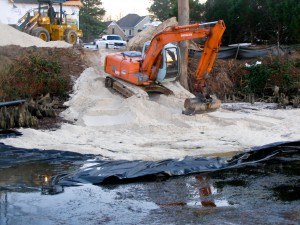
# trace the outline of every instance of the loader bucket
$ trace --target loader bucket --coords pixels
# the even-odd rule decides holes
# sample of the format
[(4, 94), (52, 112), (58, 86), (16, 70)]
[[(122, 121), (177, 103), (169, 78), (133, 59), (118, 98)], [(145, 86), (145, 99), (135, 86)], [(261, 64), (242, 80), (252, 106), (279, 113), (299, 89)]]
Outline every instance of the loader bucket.
[(204, 113), (211, 112), (215, 111), (220, 108), (221, 104), (221, 101), (215, 97), (212, 97), (208, 95), (209, 96), (198, 96), (194, 98), (189, 98), (185, 100), (184, 105), (185, 110), (183, 110), (182, 114), (189, 115), (200, 114)]

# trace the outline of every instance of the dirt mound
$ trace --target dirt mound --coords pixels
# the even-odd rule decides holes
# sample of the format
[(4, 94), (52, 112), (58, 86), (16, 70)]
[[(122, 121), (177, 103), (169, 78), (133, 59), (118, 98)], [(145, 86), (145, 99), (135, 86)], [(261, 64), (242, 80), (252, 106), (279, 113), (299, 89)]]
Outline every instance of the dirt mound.
[(23, 47), (28, 47), (32, 46), (41, 47), (48, 47), (67, 48), (72, 46), (72, 45), (63, 41), (56, 41), (46, 42), (38, 38), (25, 33), (18, 30), (8, 25), (0, 23), (1, 36), (0, 39), (0, 46), (15, 45), (17, 45)]
[(70, 48), (65, 49), (59, 48), (51, 48), (49, 47), (41, 48), (33, 46), (29, 47), (22, 47), (14, 45), (7, 46), (0, 46), (0, 69), (11, 64), (17, 64), (21, 58), (31, 56), (35, 56), (51, 61), (56, 61), (60, 64), (62, 69), (61, 72), (62, 75), (74, 75), (79, 76), (82, 71), (85, 64), (82, 58), (83, 51), (81, 47), (77, 46)]
[[(160, 24), (159, 26), (155, 27), (156, 26), (151, 26), (144, 30), (139, 33), (131, 39), (129, 41), (127, 45), (127, 49), (133, 51), (142, 51), (143, 45), (146, 41), (150, 41), (153, 37), (153, 36), (171, 26), (176, 26), (179, 24), (178, 23), (175, 17), (173, 17), (169, 19)], [(197, 50), (201, 50), (200, 48), (194, 41), (190, 40), (188, 41), (189, 45), (189, 49)]]
[[(50, 117), (55, 120), (55, 116), (44, 113), (40, 110), (41, 107), (53, 112), (61, 109), (58, 108), (54, 109), (53, 105), (45, 104), (39, 105), (35, 100), (39, 99), (43, 96), (49, 95), (49, 104), (55, 100), (61, 106), (66, 99), (67, 95), (72, 89), (74, 80), (77, 79), (85, 68), (86, 62), (82, 59), (83, 51), (81, 47), (64, 48), (39, 48), (34, 46), (26, 48), (14, 45), (0, 46), (0, 83), (2, 88), (0, 90), (0, 101), (10, 101), (16, 99), (26, 99), (34, 102), (30, 107), (25, 105), (21, 107), (8, 107), (0, 108), (0, 114), (2, 115), (0, 119), (0, 128), (6, 128), (23, 126), (24, 127), (28, 126), (33, 127), (37, 127), (37, 117), (39, 120), (39, 127), (43, 127), (41, 120)], [(11, 117), (8, 115), (18, 115)], [(16, 117), (18, 119), (11, 120)]]
[[(299, 62), (297, 65), (297, 60), (300, 60), (293, 55), (292, 56), (286, 55), (279, 58), (270, 56), (271, 57), (256, 58), (244, 60), (226, 59), (216, 59), (209, 76), (204, 76), (208, 93), (217, 95), (217, 97), (223, 101), (252, 101), (275, 102), (280, 104), (285, 107), (287, 105), (292, 105), (296, 108), (299, 104)], [(200, 59), (190, 57), (188, 67), (189, 87), (192, 91), (192, 85), (195, 81), (195, 74), (199, 60)], [(263, 81), (263, 76), (264, 74), (269, 77), (263, 84), (260, 92), (254, 92), (247, 89), (249, 85), (251, 85), (258, 89)], [(253, 75), (248, 67), (257, 68), (257, 72)], [(255, 66), (258, 60), (262, 65)], [(256, 77), (256, 80), (250, 80), (250, 77)], [(276, 94), (275, 89), (278, 89)]]
[(171, 26), (175, 26), (179, 24), (178, 23), (175, 17), (173, 17), (169, 19), (160, 24), (159, 26), (155, 27), (153, 26), (146, 29), (142, 31), (134, 37), (128, 42), (127, 47), (129, 50), (136, 51), (142, 51), (143, 45), (145, 42), (151, 40), (154, 35), (162, 31), (167, 27)]
[(83, 48), (82, 57), (85, 62), (86, 63), (88, 67), (92, 67), (98, 70), (100, 70), (103, 65), (103, 61), (105, 57), (103, 56), (102, 51), (106, 51), (106, 49), (89, 49)]

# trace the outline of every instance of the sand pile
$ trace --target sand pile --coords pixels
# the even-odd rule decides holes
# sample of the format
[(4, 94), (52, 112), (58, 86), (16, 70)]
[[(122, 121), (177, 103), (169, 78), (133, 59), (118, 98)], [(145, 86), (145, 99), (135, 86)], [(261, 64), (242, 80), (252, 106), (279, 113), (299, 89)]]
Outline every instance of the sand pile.
[[(137, 51), (142, 51), (143, 46), (146, 41), (150, 41), (153, 37), (153, 36), (171, 26), (177, 26), (178, 24), (176, 17), (173, 17), (165, 21), (158, 26), (151, 26), (146, 29), (142, 31), (136, 35), (131, 39), (129, 41), (127, 45), (128, 50)], [(189, 45), (189, 49), (198, 50), (200, 50), (200, 47), (192, 40), (190, 40), (188, 41)]]
[(175, 17), (173, 17), (165, 21), (158, 26), (157, 27), (153, 26), (151, 26), (146, 29), (142, 31), (136, 35), (131, 39), (129, 41), (127, 45), (127, 47), (129, 50), (136, 51), (142, 51), (143, 45), (145, 42), (151, 40), (153, 36), (159, 32), (163, 31), (166, 27), (170, 26), (174, 26), (178, 25), (178, 23)]
[(269, 110), (266, 105), (254, 104), (235, 105), (234, 112), (232, 110), (233, 106), (227, 105), (227, 108), (220, 109), (216, 112), (192, 116), (182, 115), (183, 101), (189, 94), (177, 82), (170, 84), (175, 92), (175, 96), (153, 95), (146, 99), (133, 96), (126, 99), (104, 87), (105, 74), (102, 69), (87, 68), (76, 82), (73, 93), (67, 104), (69, 108), (60, 115), (72, 122), (63, 124), (61, 128), (53, 131), (45, 130), (19, 129), (23, 133), (22, 137), (2, 139), (4, 143), (18, 147), (65, 150), (77, 152), (98, 154), (110, 159), (125, 159), (132, 160), (136, 159), (153, 160), (176, 158), (187, 156), (214, 155), (233, 154), (237, 151), (242, 151), (250, 147), (281, 141), (299, 140), (300, 136), (300, 110)]
[(17, 45), (23, 47), (28, 47), (32, 46), (41, 47), (51, 47), (64, 48), (71, 47), (72, 45), (63, 41), (56, 41), (46, 42), (38, 38), (25, 33), (18, 30), (8, 25), (0, 23), (0, 29), (1, 33), (0, 38), (0, 46), (15, 45)]

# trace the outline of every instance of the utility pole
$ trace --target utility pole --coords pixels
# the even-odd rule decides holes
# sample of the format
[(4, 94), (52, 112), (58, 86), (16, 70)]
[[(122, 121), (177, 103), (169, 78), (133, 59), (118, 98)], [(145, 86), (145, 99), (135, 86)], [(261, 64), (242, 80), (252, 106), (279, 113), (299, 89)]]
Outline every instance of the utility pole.
[[(179, 45), (181, 56), (180, 65), (181, 71), (180, 78), (180, 82), (183, 87), (188, 90), (188, 75), (187, 71), (188, 63), (188, 41), (182, 41), (178, 43), (180, 44)], [(178, 21), (179, 25), (188, 25), (189, 23), (189, 16), (190, 12), (189, 5), (189, 0), (178, 0)]]

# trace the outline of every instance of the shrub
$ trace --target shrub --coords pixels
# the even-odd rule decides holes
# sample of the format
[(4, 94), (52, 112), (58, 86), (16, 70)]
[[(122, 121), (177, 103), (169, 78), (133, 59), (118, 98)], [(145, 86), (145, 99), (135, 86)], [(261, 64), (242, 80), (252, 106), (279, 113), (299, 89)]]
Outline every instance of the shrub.
[(246, 94), (253, 93), (259, 96), (263, 95), (266, 87), (277, 86), (282, 90), (286, 91), (291, 88), (292, 82), (292, 70), (294, 66), (292, 62), (287, 60), (285, 61), (276, 60), (269, 64), (265, 64), (253, 66), (246, 68), (248, 72), (244, 77), (245, 83), (243, 90)]
[(2, 93), (0, 93), (4, 98), (8, 98), (12, 99), (17, 98), (22, 98), (35, 97), (39, 95), (44, 94), (50, 93), (59, 96), (65, 96), (68, 89), (69, 82), (70, 82), (69, 77), (60, 75), (61, 69), (60, 65), (57, 61), (47, 60), (36, 55), (32, 55), (28, 57), (24, 56), (6, 68), (1, 71), (0, 81), (3, 88)]

